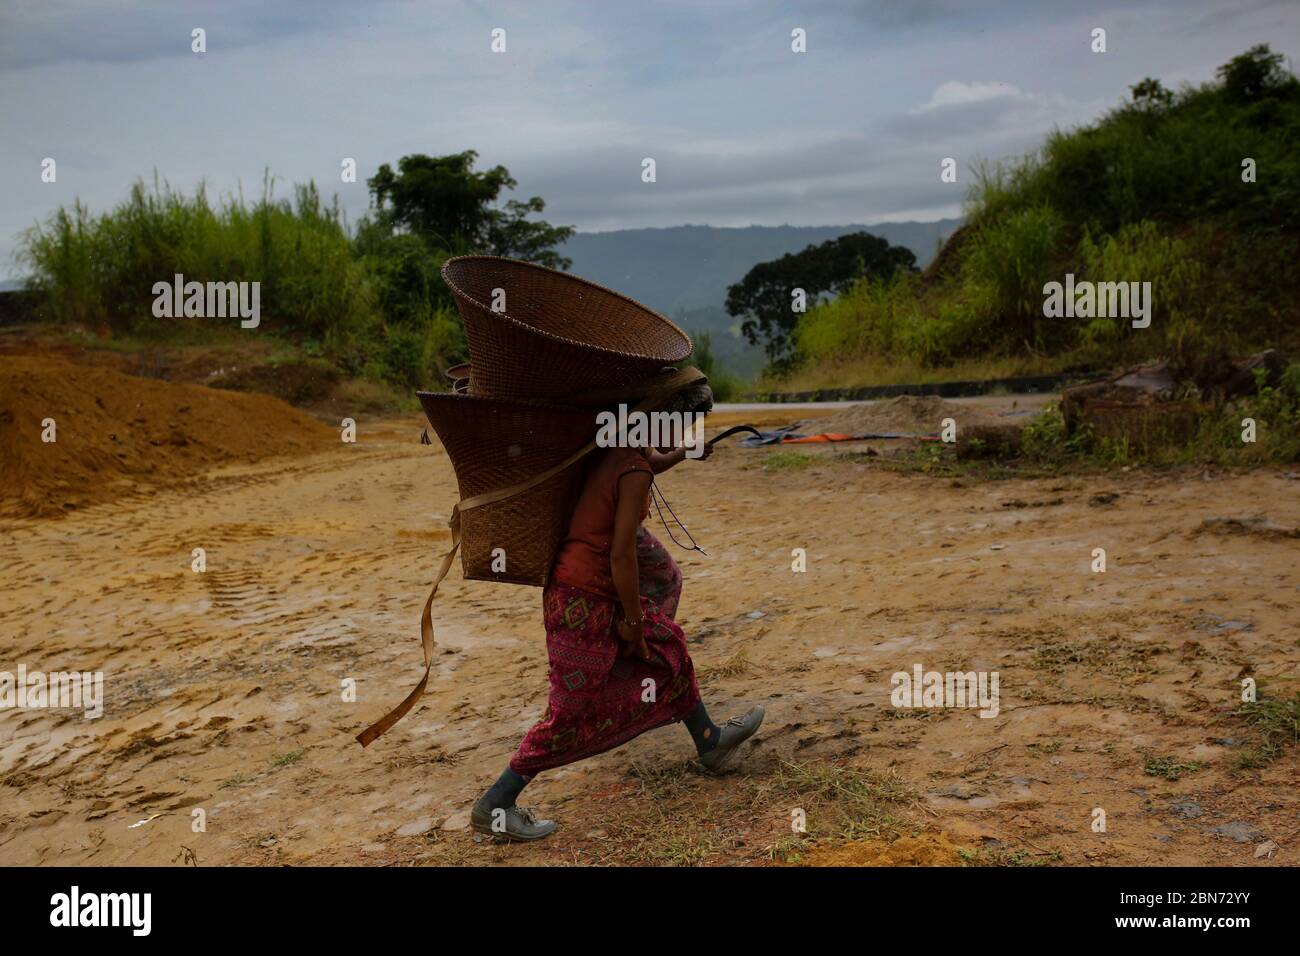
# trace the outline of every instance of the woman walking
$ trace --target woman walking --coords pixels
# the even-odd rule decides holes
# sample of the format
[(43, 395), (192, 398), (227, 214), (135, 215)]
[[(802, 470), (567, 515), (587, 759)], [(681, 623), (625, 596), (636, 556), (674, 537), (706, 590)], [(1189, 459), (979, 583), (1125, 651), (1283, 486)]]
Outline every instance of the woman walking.
[(550, 686), (547, 711), (526, 735), (500, 778), (475, 804), (470, 815), (473, 829), (516, 840), (537, 840), (554, 833), (555, 825), (516, 805), (518, 795), (535, 775), (614, 748), (649, 730), (681, 720), (692, 735), (701, 764), (718, 773), (760, 726), (765, 712), (759, 705), (719, 726), (712, 723), (702, 701), (682, 630), (674, 620), (681, 589), (681, 574), (675, 561), (642, 523), (648, 514), (652, 478), (685, 459), (685, 446), (666, 453), (650, 449), (617, 447), (606, 449), (592, 465), (543, 594)]

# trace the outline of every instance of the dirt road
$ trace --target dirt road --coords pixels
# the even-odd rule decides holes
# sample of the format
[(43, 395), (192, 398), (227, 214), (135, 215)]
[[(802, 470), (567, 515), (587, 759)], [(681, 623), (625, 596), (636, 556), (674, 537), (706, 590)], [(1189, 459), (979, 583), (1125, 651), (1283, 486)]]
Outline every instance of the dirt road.
[[(537, 846), (496, 847), (464, 830), (469, 803), (498, 772), (545, 702), (546, 666), (537, 590), (447, 579), (434, 612), (440, 648), (429, 693), (408, 718), (366, 751), (351, 736), (407, 693), (420, 673), (417, 616), (446, 534), (455, 485), (441, 449), (418, 444), (419, 420), (359, 421), (358, 442), (323, 454), (217, 470), (181, 488), (82, 510), (62, 520), (7, 521), (0, 536), (0, 612), (7, 650), (0, 669), (103, 671), (104, 717), (90, 721), (74, 710), (0, 711), (0, 864), (150, 864), (748, 862), (985, 862), (1099, 864), (1298, 864), (1300, 777), (1295, 747), (1256, 770), (1233, 771), (1256, 731), (1232, 716), (1246, 675), (1280, 696), (1299, 688), (1297, 541), (1271, 534), (1197, 532), (1203, 518), (1263, 514), (1282, 527), (1300, 526), (1300, 485), (1275, 471), (984, 481), (895, 473), (832, 448), (805, 449), (811, 468), (762, 468), (767, 452), (729, 447), (665, 476), (661, 485), (709, 556), (680, 555), (686, 581), (681, 614), (715, 716), (763, 701), (768, 721), (735, 775), (718, 781), (694, 770), (685, 730), (668, 726), (613, 752), (538, 778), (524, 800), (560, 822), (558, 836)], [(890, 705), (891, 674), (923, 670), (999, 672), (999, 715), (982, 719), (974, 709), (901, 710)], [(193, 548), (206, 548), (206, 572), (191, 570)], [(791, 571), (794, 548), (806, 549), (807, 572)], [(1106, 549), (1106, 573), (1091, 571), (1094, 548)], [(346, 681), (356, 680), (357, 701), (344, 701)], [(809, 833), (791, 830), (800, 810)]]

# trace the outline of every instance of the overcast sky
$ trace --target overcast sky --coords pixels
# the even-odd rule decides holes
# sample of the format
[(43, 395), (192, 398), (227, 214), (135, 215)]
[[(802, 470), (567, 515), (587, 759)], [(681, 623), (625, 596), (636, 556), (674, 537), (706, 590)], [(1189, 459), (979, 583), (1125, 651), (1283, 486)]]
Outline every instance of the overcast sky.
[[(654, 0), (379, 2), (360, 0), (173, 2), (0, 0), (0, 277), (13, 275), (17, 232), (77, 197), (99, 212), (121, 200), (132, 180), (157, 173), (185, 191), (206, 179), (210, 193), (258, 193), (265, 167), (287, 185), (314, 178), (326, 195), (337, 192), (353, 220), (367, 207), (365, 177), (408, 153), (480, 152), (480, 166), (505, 165), (520, 183), (515, 196), (543, 196), (549, 221), (588, 230), (677, 225), (815, 225), (939, 218), (958, 214), (973, 161), (1021, 155), (1053, 128), (1083, 123), (1119, 102), (1131, 84), (1150, 74), (1170, 85), (1209, 80), (1218, 64), (1260, 41), (1291, 57), (1300, 43), (1300, 5), (1291, 0), (976, 3), (935, 0), (782, 3), (742, 0)], [(958, 185), (940, 183), (939, 162), (949, 155), (959, 162)], [(358, 183), (339, 182), (342, 158), (357, 159)], [(1106, 29), (1107, 53), (1090, 52), (1091, 30)], [(43, 158), (57, 161), (57, 183), (40, 182)], [(640, 181), (644, 157), (657, 161), (657, 183)], [(193, 29), (206, 30), (207, 53), (190, 52)], [(806, 30), (807, 53), (791, 52), (793, 29)], [(490, 51), (495, 28), (505, 30), (506, 53)]]

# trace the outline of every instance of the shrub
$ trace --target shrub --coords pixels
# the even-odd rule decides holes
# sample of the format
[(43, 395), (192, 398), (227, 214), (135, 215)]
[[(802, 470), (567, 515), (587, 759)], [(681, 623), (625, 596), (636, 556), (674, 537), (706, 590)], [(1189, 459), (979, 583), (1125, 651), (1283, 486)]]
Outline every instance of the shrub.
[(1043, 285), (1053, 276), (1053, 263), (1064, 235), (1064, 222), (1050, 206), (1038, 205), (983, 224), (971, 239), (964, 261), (963, 273), (968, 287), (976, 293), (979, 310), (996, 323), (1001, 335), (1018, 345), (1038, 347), (1059, 336), (1059, 323), (1048, 323), (1043, 316)]

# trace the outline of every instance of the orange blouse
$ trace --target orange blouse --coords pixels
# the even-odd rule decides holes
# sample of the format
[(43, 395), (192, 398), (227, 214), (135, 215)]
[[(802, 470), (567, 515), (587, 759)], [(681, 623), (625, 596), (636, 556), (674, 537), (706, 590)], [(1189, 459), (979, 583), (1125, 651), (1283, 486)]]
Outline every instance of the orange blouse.
[[(558, 552), (552, 572), (554, 580), (617, 600), (618, 596), (612, 579), (610, 557), (618, 496), (618, 482), (626, 474), (636, 470), (654, 474), (643, 449), (614, 447), (606, 450), (589, 472), (572, 517), (567, 535)], [(649, 513), (649, 498), (648, 494), (641, 513), (642, 521)]]

